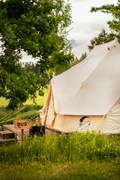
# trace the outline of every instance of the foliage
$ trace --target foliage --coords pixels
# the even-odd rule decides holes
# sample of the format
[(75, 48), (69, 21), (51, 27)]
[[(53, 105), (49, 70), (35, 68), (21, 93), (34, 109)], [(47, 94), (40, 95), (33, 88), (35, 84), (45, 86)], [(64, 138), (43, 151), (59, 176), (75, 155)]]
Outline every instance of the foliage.
[(113, 5), (111, 5), (107, 4), (109, 5), (104, 5), (100, 7), (93, 7), (91, 8), (91, 12), (95, 12), (100, 11), (104, 13), (108, 13), (112, 15), (113, 19), (112, 20), (107, 22), (109, 26), (110, 30), (110, 33), (105, 32), (105, 30), (101, 30), (103, 31), (96, 37), (92, 40), (91, 41), (91, 45), (88, 46), (89, 50), (90, 50), (96, 45), (97, 45), (108, 42), (112, 40), (116, 37), (117, 37), (119, 42), (120, 42), (120, 1), (118, 1), (116, 5), (111, 4)]
[(120, 23), (120, 9), (119, 11), (120, 7), (120, 0), (119, 2), (118, 0), (117, 5), (108, 5), (110, 4), (99, 7), (95, 8), (94, 7), (90, 10), (93, 12), (94, 10), (95, 12), (100, 10), (101, 12), (108, 13), (112, 14), (113, 18), (113, 20), (108, 22), (109, 28), (114, 31), (112, 32), (115, 33), (118, 38), (120, 38), (120, 29), (119, 31)]
[[(33, 106), (31, 105), (40, 105), (42, 107), (43, 106), (45, 101), (48, 94), (48, 89), (49, 91), (48, 87), (49, 87), (48, 85), (47, 88), (45, 88), (43, 89), (44, 95), (39, 95), (39, 92), (36, 93), (36, 97), (37, 96), (34, 101), (30, 98), (28, 99), (27, 100), (23, 105), (24, 106), (29, 105)], [(0, 97), (0, 109), (4, 108), (3, 109), (3, 112), (5, 110), (7, 114), (8, 112), (6, 111), (10, 111), (6, 108), (8, 106), (9, 102), (9, 100), (4, 99), (6, 98)]]
[(4, 2), (2, 0), (1, 5), (1, 17), (3, 17), (0, 23), (4, 26), (1, 29), (1, 35), (2, 35), (1, 39), (4, 44), (4, 47), (20, 50), (24, 50), (29, 54), (36, 58), (37, 57), (39, 58), (40, 62), (49, 65), (49, 63), (47, 64), (49, 57), (53, 52), (67, 48), (65, 40), (65, 32), (64, 28), (68, 27), (69, 26), (71, 22), (70, 17), (71, 19), (70, 11), (71, 13), (70, 5), (65, 3), (63, 0), (56, 1), (44, 0), (43, 1), (37, 0), (30, 1), (14, 0), (8, 0)]
[(97, 45), (103, 44), (108, 42), (114, 39), (115, 37), (116, 36), (110, 33), (108, 33), (103, 29), (99, 35), (98, 33), (98, 36), (94, 38), (89, 42), (92, 44), (88, 45), (89, 52), (91, 50)]
[(120, 158), (120, 146), (119, 135), (105, 135), (97, 133), (85, 133), (81, 134), (76, 132), (67, 137), (63, 133), (59, 136), (46, 136), (40, 137), (36, 136), (33, 138), (26, 139), (23, 143), (16, 142), (10, 145), (5, 145), (1, 146), (0, 151), (0, 177), (4, 179), (8, 173), (10, 179), (16, 179), (16, 175), (18, 179), (33, 179), (38, 179), (38, 175), (42, 179), (82, 179), (80, 180), (89, 179), (102, 179), (107, 180), (109, 176), (109, 180), (120, 179), (119, 169), (120, 170), (119, 162)]
[[(71, 53), (71, 43), (67, 39), (67, 28), (71, 23), (71, 8), (70, 4), (63, 0), (34, 0), (30, 1), (16, 0), (0, 0), (0, 33), (1, 47), (2, 51), (0, 57), (0, 95), (10, 100), (8, 107), (13, 109), (24, 102), (30, 97), (35, 98), (37, 89), (42, 93), (43, 86), (45, 86), (47, 78), (46, 74), (50, 68), (55, 70), (57, 63), (61, 65), (61, 71), (58, 66), (57, 70), (59, 74), (62, 71), (69, 66), (70, 61), (73, 59), (73, 55)], [(30, 72), (26, 72), (20, 63), (20, 59), (22, 58), (22, 52), (24, 51), (29, 55), (38, 60), (37, 61), (37, 66), (39, 69), (39, 79), (35, 74)]]
[(81, 59), (75, 58), (74, 59), (71, 63), (71, 65), (70, 63), (71, 67), (79, 63), (84, 60), (87, 56), (87, 55), (86, 51), (84, 54), (83, 52), (80, 58)]
[(1, 61), (1, 68), (0, 89), (0, 97), (5, 97), (5, 98), (10, 100), (8, 106), (8, 108), (13, 109), (17, 107), (18, 105), (22, 105), (23, 102), (27, 102), (25, 101), (30, 97), (33, 99), (37, 98), (36, 97), (36, 91), (39, 90), (39, 93), (42, 94), (43, 92), (43, 86), (45, 86), (45, 80), (41, 77), (37, 78), (37, 77), (34, 73), (30, 72), (29, 73), (24, 70), (20, 65), (21, 64), (17, 63), (13, 60), (14, 61), (12, 64), (12, 61), (9, 56), (8, 60), (6, 60), (7, 58), (0, 57)]
[(49, 75), (51, 76), (48, 76), (52, 78), (53, 75), (57, 75), (63, 72), (71, 67), (71, 64), (74, 60), (74, 56), (71, 54), (65, 54), (62, 52), (59, 53), (59, 54), (55, 52), (54, 55), (54, 59), (55, 59), (54, 63), (56, 64), (52, 65), (49, 71)]
[(31, 62), (23, 62), (22, 65), (24, 69), (28, 72), (33, 72), (38, 78), (40, 75), (40, 74), (39, 70), (36, 65), (35, 63)]

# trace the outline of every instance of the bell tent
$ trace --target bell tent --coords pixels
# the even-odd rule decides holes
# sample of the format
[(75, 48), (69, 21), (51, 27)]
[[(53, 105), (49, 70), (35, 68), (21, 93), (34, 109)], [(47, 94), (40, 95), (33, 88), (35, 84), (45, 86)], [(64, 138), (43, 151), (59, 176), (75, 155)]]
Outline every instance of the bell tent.
[(45, 103), (43, 107), (40, 111), (42, 125), (46, 126), (46, 130), (56, 131), (65, 133), (69, 133), (77, 131), (79, 132), (88, 131), (99, 131), (103, 133), (120, 133), (120, 45), (116, 39), (109, 42), (101, 45), (95, 46), (93, 50), (89, 53), (86, 59), (69, 69), (61, 74), (56, 76), (51, 79), (49, 92)]

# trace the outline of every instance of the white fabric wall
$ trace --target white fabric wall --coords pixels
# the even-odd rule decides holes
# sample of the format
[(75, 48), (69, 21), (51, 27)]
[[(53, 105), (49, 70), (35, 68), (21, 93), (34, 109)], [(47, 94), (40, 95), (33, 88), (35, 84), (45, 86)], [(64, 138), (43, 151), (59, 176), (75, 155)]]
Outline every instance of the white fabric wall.
[(56, 117), (55, 122), (53, 128), (63, 132), (72, 132), (79, 131), (77, 132), (92, 131), (104, 131), (106, 128), (106, 119), (105, 121), (104, 117), (100, 116), (101, 117), (95, 116), (87, 118), (84, 120), (82, 125), (80, 125), (80, 118), (83, 116), (66, 116), (58, 114)]
[(120, 133), (120, 98), (115, 105), (113, 107), (108, 113), (106, 117), (107, 125), (107, 127), (105, 133)]
[(82, 114), (89, 115), (102, 115), (106, 114), (109, 110), (115, 103), (119, 97), (120, 91), (120, 85), (119, 81), (120, 73), (120, 45), (115, 41), (111, 41), (111, 42), (101, 45), (95, 47), (84, 61), (80, 63), (61, 74), (53, 78), (51, 82), (54, 99), (55, 111), (60, 114), (67, 115), (78, 115)]

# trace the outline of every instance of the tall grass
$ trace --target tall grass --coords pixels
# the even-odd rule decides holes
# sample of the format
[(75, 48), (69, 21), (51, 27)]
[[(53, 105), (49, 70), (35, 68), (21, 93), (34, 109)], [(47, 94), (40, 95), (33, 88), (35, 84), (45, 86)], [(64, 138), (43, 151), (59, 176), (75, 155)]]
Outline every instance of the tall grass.
[(67, 137), (63, 134), (59, 136), (45, 136), (41, 137), (35, 136), (34, 138), (30, 138), (26, 139), (23, 143), (16, 142), (10, 145), (4, 145), (0, 147), (0, 180), (29, 180), (62, 180), (107, 180), (116, 180), (120, 179), (120, 145), (119, 136), (109, 135), (111, 136), (92, 133), (85, 133), (83, 134), (75, 133)]
[(16, 143), (12, 145), (8, 146), (4, 146), (0, 148), (0, 161), (3, 162), (18, 163), (22, 163), (23, 161), (27, 161), (29, 162), (34, 161), (38, 161), (42, 163), (48, 162), (57, 163), (66, 163), (64, 162), (73, 163), (78, 163), (82, 160), (112, 160), (116, 158), (120, 157), (120, 145), (119, 136), (113, 137), (115, 136), (108, 136), (99, 134), (91, 133), (80, 134), (76, 132), (68, 137), (64, 135), (47, 137), (47, 136), (43, 137), (39, 137), (35, 136), (32, 140), (31, 138), (22, 143)]

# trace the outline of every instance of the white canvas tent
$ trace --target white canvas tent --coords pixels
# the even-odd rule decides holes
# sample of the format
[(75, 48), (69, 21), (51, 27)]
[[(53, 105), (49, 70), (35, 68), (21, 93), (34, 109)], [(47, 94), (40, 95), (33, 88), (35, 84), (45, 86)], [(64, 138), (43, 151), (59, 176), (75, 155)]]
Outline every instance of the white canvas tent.
[(101, 45), (96, 46), (88, 55), (85, 60), (79, 63), (63, 73), (52, 78), (49, 91), (47, 100), (42, 109), (40, 114), (43, 126), (44, 124), (47, 129), (56, 130), (61, 132), (68, 133), (76, 131), (82, 132), (83, 131), (100, 131), (104, 133), (120, 133), (120, 45), (116, 39), (112, 41)]

